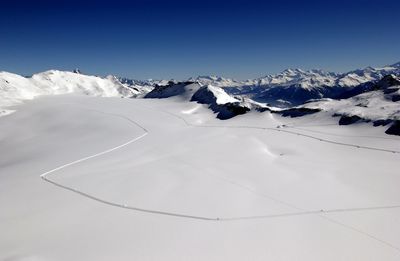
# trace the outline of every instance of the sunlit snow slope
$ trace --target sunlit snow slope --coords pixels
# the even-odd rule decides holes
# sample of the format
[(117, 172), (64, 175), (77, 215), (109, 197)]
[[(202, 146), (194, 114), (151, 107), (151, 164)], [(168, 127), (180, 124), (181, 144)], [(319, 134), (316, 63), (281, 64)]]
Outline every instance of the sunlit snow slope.
[[(54, 96), (39, 98), (17, 107), (17, 112), (0, 118), (0, 224), (0, 260), (319, 260), (375, 260), (396, 261), (400, 259), (400, 240), (399, 236), (400, 200), (398, 163), (400, 155), (400, 137), (384, 135), (380, 128), (365, 128), (362, 123), (354, 126), (337, 126), (334, 118), (326, 117), (323, 112), (298, 119), (282, 118), (277, 114), (252, 112), (224, 121), (217, 120), (206, 104), (182, 102), (181, 97), (162, 99), (126, 99), (83, 96)], [(72, 161), (76, 163), (59, 169)], [(45, 172), (47, 181), (40, 178)]]

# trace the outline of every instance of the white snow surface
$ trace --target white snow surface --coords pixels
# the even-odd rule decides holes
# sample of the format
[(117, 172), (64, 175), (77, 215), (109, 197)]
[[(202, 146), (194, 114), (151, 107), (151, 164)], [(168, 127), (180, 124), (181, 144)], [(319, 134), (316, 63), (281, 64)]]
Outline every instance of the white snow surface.
[[(0, 118), (0, 260), (97, 260), (305, 260), (309, 261), (368, 260), (400, 261), (400, 189), (399, 155), (400, 149), (400, 137), (383, 135), (383, 128), (365, 128), (364, 124), (349, 126), (336, 126), (336, 120), (322, 113), (309, 115), (298, 119), (282, 118), (276, 114), (252, 112), (226, 121), (216, 120), (212, 112), (201, 104), (185, 102), (179, 99), (125, 99), (73, 95), (45, 96), (15, 106), (17, 112)], [(39, 177), (44, 174), (47, 181)]]

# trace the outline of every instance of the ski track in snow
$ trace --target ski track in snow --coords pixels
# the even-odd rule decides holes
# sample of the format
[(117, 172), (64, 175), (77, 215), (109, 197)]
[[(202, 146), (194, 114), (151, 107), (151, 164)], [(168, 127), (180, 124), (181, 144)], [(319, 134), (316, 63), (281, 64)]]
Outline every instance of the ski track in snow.
[[(252, 216), (230, 217), (209, 217), (188, 215), (184, 214), (160, 211), (134, 207), (101, 199), (89, 194), (53, 181), (49, 178), (50, 174), (68, 167), (114, 151), (129, 145), (143, 138), (149, 134), (147, 129), (137, 122), (123, 115), (96, 110), (88, 108), (84, 108), (84, 109), (124, 119), (143, 130), (143, 134), (115, 147), (106, 150), (71, 162), (58, 167), (43, 173), (40, 176), (42, 179), (52, 184), (77, 193), (100, 202), (115, 206), (144, 212), (190, 218), (206, 220), (226, 221), (252, 219), (269, 218), (300, 215), (315, 214), (340, 212), (374, 210), (381, 209), (399, 208), (400, 205), (364, 207), (340, 209), (318, 210), (307, 211), (297, 207), (292, 204), (288, 203), (264, 194), (261, 195), (269, 198), (277, 202), (302, 211), (279, 214), (264, 215)], [(239, 128), (267, 130), (282, 132), (294, 135), (296, 135), (320, 141), (338, 145), (347, 146), (363, 149), (375, 150), (382, 152), (400, 153), (399, 151), (395, 151), (351, 144), (337, 142), (319, 138), (313, 136), (275, 128), (258, 127), (250, 126), (229, 126), (207, 125), (196, 125), (189, 122), (184, 118), (179, 115), (165, 111), (160, 111), (179, 119), (184, 122), (186, 126), (195, 127), (218, 128)], [(250, 189), (232, 180), (225, 180), (225, 181), (248, 190)], [(153, 110), (153, 108), (148, 108)]]
[[(129, 145), (143, 138), (149, 134), (149, 131), (139, 123), (125, 116), (118, 114), (106, 112), (88, 108), (83, 108), (85, 109), (112, 116), (121, 118), (127, 121), (143, 130), (143, 134), (117, 146), (89, 156), (79, 159), (42, 173), (40, 177), (45, 181), (60, 188), (73, 192), (85, 197), (107, 205), (126, 209), (141, 212), (168, 216), (191, 219), (206, 221), (238, 221), (298, 216), (307, 215), (315, 215), (335, 224), (361, 234), (400, 252), (400, 248), (375, 236), (361, 230), (327, 217), (325, 214), (341, 212), (348, 212), (378, 210), (400, 208), (400, 205), (364, 207), (360, 207), (337, 209), (305, 210), (297, 207), (291, 204), (261, 193), (261, 196), (267, 197), (281, 204), (297, 209), (300, 211), (278, 214), (261, 215), (253, 216), (223, 217), (212, 217), (191, 215), (187, 214), (141, 208), (120, 203), (109, 201), (84, 192), (75, 188), (70, 187), (54, 181), (49, 178), (51, 174), (68, 167), (112, 152)], [(267, 130), (282, 132), (303, 137), (309, 138), (323, 142), (338, 145), (352, 147), (362, 149), (374, 150), (380, 152), (400, 153), (399, 151), (395, 151), (384, 149), (337, 142), (315, 137), (311, 135), (303, 134), (277, 128), (272, 128), (249, 126), (229, 126), (207, 125), (196, 125), (189, 122), (181, 116), (167, 111), (163, 111), (157, 110), (182, 120), (187, 126), (194, 127), (219, 128), (239, 128)], [(250, 189), (234, 181), (227, 180), (225, 181), (248, 190)], [(149, 109), (154, 110), (154, 108), (143, 106)], [(250, 191), (254, 193), (255, 191)]]

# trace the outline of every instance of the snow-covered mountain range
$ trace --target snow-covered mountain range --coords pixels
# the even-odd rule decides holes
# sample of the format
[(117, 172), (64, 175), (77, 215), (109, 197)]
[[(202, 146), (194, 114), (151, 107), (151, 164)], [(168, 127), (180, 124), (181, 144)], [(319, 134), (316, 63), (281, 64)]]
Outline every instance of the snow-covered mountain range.
[(11, 112), (11, 110), (5, 108), (15, 105), (25, 100), (29, 100), (41, 95), (78, 94), (82, 94), (94, 96), (109, 97), (136, 97), (148, 92), (153, 88), (152, 83), (148, 82), (124, 81), (114, 76), (100, 77), (81, 74), (77, 69), (73, 72), (53, 70), (49, 70), (41, 73), (35, 74), (29, 77), (24, 77), (19, 75), (6, 72), (0, 72), (0, 115)]
[(78, 70), (72, 72), (52, 70), (26, 77), (6, 72), (0, 72), (0, 115), (12, 112), (10, 107), (26, 100), (42, 95), (48, 95), (69, 94), (73, 93), (105, 97), (154, 98), (166, 98), (174, 96), (181, 97), (185, 102), (194, 101), (206, 105), (215, 112), (220, 119), (227, 119), (254, 109), (261, 111), (267, 110), (291, 116), (322, 110), (331, 112), (335, 115), (346, 116), (356, 116), (361, 119), (375, 121), (385, 120), (396, 121), (400, 118), (398, 91), (393, 91), (389, 96), (388, 91), (397, 88), (400, 71), (400, 62), (392, 65), (376, 68), (369, 67), (340, 74), (321, 70), (286, 69), (281, 73), (244, 81), (214, 76), (202, 76), (190, 78), (186, 81), (180, 82), (172, 80), (134, 80), (110, 75), (105, 77), (85, 75)]
[[(375, 68), (369, 67), (340, 74), (321, 70), (310, 70), (306, 71), (299, 69), (288, 69), (278, 74), (270, 75), (253, 80), (249, 80), (239, 83), (233, 80), (224, 79), (224, 87), (232, 87), (226, 90), (233, 95), (245, 95), (257, 101), (262, 102), (269, 103), (276, 106), (286, 107), (301, 104), (311, 99), (330, 98), (335, 98), (355, 87), (360, 85), (378, 81), (388, 74), (400, 75), (400, 63), (386, 66), (379, 68)], [(221, 81), (217, 77), (214, 83), (207, 81), (203, 83), (219, 86)], [(235, 83), (228, 86), (229, 82)]]
[(296, 69), (286, 69), (280, 73), (267, 75), (259, 78), (243, 81), (216, 76), (201, 76), (188, 78), (188, 81), (196, 81), (201, 83), (204, 85), (209, 84), (220, 87), (242, 87), (261, 86), (266, 88), (279, 87), (295, 86), (308, 89), (323, 87), (332, 87), (336, 86), (347, 87), (353, 87), (367, 82), (379, 80), (384, 76), (388, 74), (400, 75), (400, 62), (394, 64), (376, 68), (368, 67), (344, 73), (327, 72), (319, 69), (308, 70)]

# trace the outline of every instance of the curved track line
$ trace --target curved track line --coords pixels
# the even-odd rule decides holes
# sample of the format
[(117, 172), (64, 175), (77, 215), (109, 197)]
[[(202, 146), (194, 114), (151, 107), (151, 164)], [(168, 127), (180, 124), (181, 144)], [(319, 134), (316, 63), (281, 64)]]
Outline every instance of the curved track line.
[[(312, 211), (302, 211), (289, 213), (265, 215), (253, 216), (247, 216), (226, 218), (212, 217), (198, 216), (178, 213), (148, 209), (131, 206), (125, 204), (121, 204), (99, 198), (74, 188), (69, 187), (56, 182), (48, 178), (49, 175), (55, 172), (68, 167), (85, 161), (111, 152), (119, 149), (137, 141), (149, 134), (146, 128), (135, 121), (122, 115), (112, 113), (108, 113), (92, 109), (88, 109), (99, 113), (106, 114), (121, 118), (126, 120), (143, 130), (143, 134), (115, 147), (106, 150), (74, 161), (63, 165), (43, 173), (40, 176), (43, 180), (58, 187), (68, 190), (88, 198), (104, 204), (125, 209), (148, 213), (198, 220), (209, 221), (231, 221), (248, 220), (261, 219), (307, 215), (316, 215), (328, 221), (362, 234), (387, 246), (400, 252), (400, 248), (390, 243), (380, 239), (368, 233), (330, 218), (321, 214), (338, 212), (361, 211), (382, 209), (399, 208), (400, 205), (370, 207), (326, 210)], [(400, 153), (400, 152), (354, 145), (330, 141), (317, 138), (310, 135), (306, 135), (278, 129), (246, 126), (200, 126), (194, 125), (188, 122), (182, 117), (169, 112), (164, 112), (184, 121), (186, 125), (196, 127), (219, 127), (257, 129), (279, 131), (294, 134), (310, 138), (335, 144), (387, 152)], [(281, 204), (290, 204), (285, 202), (281, 202)], [(295, 208), (300, 210), (300, 208), (295, 207)]]
[[(54, 181), (49, 178), (50, 174), (65, 168), (114, 151), (129, 145), (143, 138), (149, 134), (148, 130), (137, 122), (125, 116), (117, 114), (100, 111), (94, 109), (84, 108), (85, 109), (108, 115), (121, 118), (127, 121), (143, 130), (143, 134), (124, 143), (101, 152), (79, 159), (42, 173), (40, 176), (44, 181), (94, 200), (108, 205), (142, 212), (165, 215), (186, 218), (214, 221), (229, 221), (255, 219), (261, 219), (282, 217), (328, 213), (340, 212), (359, 211), (383, 209), (400, 208), (400, 205), (366, 207), (355, 208), (322, 210), (308, 211), (297, 207), (292, 204), (276, 199), (268, 195), (263, 195), (281, 204), (295, 208), (300, 211), (280, 214), (261, 215), (253, 216), (225, 217), (211, 217), (191, 215), (187, 214), (163, 211), (141, 208), (137, 207), (105, 200), (76, 189)], [(183, 121), (187, 126), (196, 127), (221, 128), (239, 128), (254, 129), (269, 130), (286, 132), (293, 134), (299, 135), (299, 134), (292, 132), (279, 129), (247, 126), (230, 126), (196, 125), (192, 124), (182, 117), (167, 111), (161, 111), (167, 114), (171, 115)], [(310, 137), (314, 139), (321, 140), (318, 138), (307, 135), (300, 135)], [(241, 186), (242, 185), (235, 182), (234, 184)], [(352, 147), (357, 145), (348, 145)], [(230, 180), (228, 182), (233, 183)]]
[(143, 130), (144, 132), (143, 134), (128, 141), (124, 143), (101, 152), (82, 158), (60, 166), (45, 172), (40, 175), (40, 178), (45, 181), (56, 186), (73, 192), (96, 201), (112, 206), (127, 209), (148, 213), (172, 216), (184, 218), (189, 218), (193, 219), (215, 221), (219, 220), (219, 218), (214, 218), (177, 213), (155, 210), (148, 209), (136, 207), (105, 200), (71, 187), (62, 184), (54, 181), (49, 178), (50, 174), (68, 167), (88, 160), (117, 150), (137, 141), (143, 138), (149, 134), (148, 130), (137, 122), (119, 114), (109, 113), (92, 109), (84, 108), (99, 113), (106, 114), (121, 118), (126, 120)]

